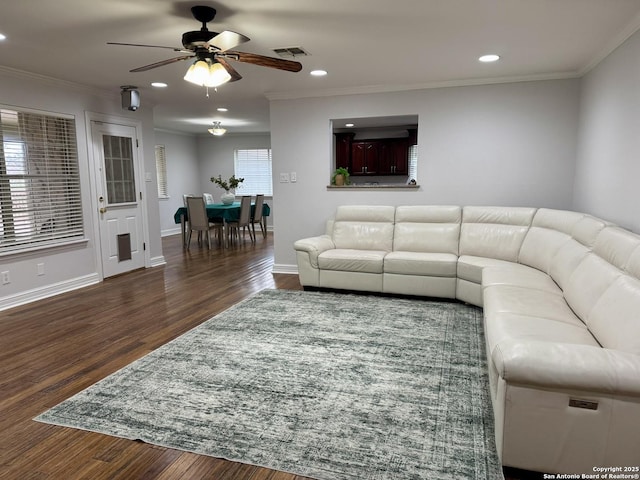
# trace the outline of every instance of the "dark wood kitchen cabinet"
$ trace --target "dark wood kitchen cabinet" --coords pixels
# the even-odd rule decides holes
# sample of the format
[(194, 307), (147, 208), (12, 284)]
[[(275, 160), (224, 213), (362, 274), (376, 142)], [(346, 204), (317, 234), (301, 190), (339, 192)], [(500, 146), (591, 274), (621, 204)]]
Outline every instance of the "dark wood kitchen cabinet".
[(394, 141), (390, 141), (384, 142), (379, 145), (378, 161), (378, 175), (408, 175), (408, 152), (409, 146), (405, 138)]
[(355, 133), (336, 133), (336, 140), (335, 144), (336, 152), (336, 167), (346, 167), (352, 176), (391, 175), (408, 175), (408, 157), (410, 145), (415, 144), (416, 139), (415, 130), (409, 130), (409, 137), (354, 140)]
[(351, 167), (350, 171), (351, 175), (377, 175), (379, 157), (380, 143), (376, 141), (354, 141), (352, 145), (352, 150)]

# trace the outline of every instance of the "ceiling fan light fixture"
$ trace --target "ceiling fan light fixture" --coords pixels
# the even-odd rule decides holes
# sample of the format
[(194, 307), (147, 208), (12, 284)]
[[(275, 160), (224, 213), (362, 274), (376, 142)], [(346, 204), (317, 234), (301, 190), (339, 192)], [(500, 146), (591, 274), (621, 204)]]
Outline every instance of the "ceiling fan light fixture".
[(226, 133), (226, 129), (222, 128), (220, 122), (214, 122), (214, 124), (213, 128), (208, 129), (208, 132), (215, 136), (221, 136), (225, 134)]
[(209, 66), (207, 62), (203, 60), (198, 60), (192, 64), (187, 71), (183, 79), (196, 85), (203, 86), (209, 74)]
[(221, 64), (215, 61), (211, 64), (204, 60), (198, 60), (191, 65), (184, 76), (184, 80), (197, 85), (202, 86), (215, 88), (227, 82), (231, 79), (231, 75), (227, 71)]
[(208, 76), (203, 86), (212, 87), (217, 87), (231, 80), (231, 76), (227, 70), (219, 63), (215, 61), (209, 68)]

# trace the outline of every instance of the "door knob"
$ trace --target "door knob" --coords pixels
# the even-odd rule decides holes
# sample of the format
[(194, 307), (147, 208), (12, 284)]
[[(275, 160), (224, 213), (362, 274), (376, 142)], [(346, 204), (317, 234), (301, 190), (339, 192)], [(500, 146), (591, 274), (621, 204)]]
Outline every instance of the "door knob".
[(105, 207), (101, 207), (99, 210), (100, 213), (103, 214), (107, 212), (107, 208)]

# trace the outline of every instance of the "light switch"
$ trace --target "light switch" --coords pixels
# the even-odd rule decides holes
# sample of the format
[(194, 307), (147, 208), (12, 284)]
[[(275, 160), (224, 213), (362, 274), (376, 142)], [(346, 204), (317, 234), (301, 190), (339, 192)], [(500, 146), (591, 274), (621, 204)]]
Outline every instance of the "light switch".
[(289, 181), (289, 173), (280, 173), (280, 183), (288, 183)]
[(291, 172), (290, 175), (290, 179), (292, 183), (297, 181), (297, 176), (296, 172)]

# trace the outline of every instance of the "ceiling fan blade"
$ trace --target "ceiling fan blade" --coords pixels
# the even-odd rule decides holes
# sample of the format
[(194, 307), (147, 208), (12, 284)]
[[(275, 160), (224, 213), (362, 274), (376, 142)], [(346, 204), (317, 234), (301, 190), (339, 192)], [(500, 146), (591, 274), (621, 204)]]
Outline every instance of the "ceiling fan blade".
[(223, 58), (216, 57), (216, 61), (219, 63), (224, 67), (231, 76), (231, 78), (230, 82), (232, 82), (240, 80), (243, 77)]
[(107, 42), (108, 45), (132, 46), (139, 47), (158, 48), (165, 49), (169, 49), (178, 52), (184, 52), (186, 53), (190, 51), (183, 48), (164, 46), (155, 45), (139, 44), (126, 43), (112, 42)]
[(208, 45), (214, 47), (219, 50), (223, 52), (229, 49), (250, 41), (249, 38), (241, 34), (231, 31), (223, 31), (215, 36), (207, 42)]
[(185, 55), (187, 56), (176, 57), (171, 59), (165, 60), (151, 64), (140, 67), (130, 70), (130, 72), (141, 72), (145, 71), (173, 63), (184, 60), (187, 60), (196, 56), (194, 55)]
[(249, 53), (233, 51), (224, 52), (224, 57), (230, 59), (242, 62), (283, 70), (294, 72), (299, 72), (302, 68), (301, 63), (294, 61), (270, 57)]

